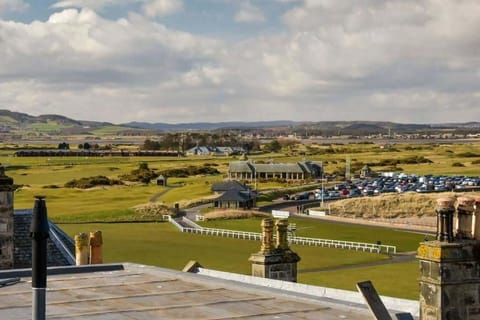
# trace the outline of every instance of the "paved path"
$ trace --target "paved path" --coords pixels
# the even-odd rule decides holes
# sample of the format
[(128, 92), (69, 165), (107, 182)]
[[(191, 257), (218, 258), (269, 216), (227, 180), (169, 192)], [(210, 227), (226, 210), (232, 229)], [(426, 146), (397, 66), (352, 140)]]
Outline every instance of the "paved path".
[(159, 198), (165, 194), (173, 188), (169, 187), (166, 187), (165, 189), (151, 197), (150, 202), (157, 202), (158, 198)]

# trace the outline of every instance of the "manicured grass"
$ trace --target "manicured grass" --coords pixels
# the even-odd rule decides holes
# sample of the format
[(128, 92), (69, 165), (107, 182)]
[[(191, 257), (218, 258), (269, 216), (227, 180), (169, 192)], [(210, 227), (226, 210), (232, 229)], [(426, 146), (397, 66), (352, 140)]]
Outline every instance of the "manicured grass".
[[(337, 223), (321, 220), (310, 220), (294, 218), (290, 218), (289, 223), (295, 223), (297, 227), (296, 234), (298, 236), (328, 239), (332, 239), (350, 241), (376, 243), (380, 241), (384, 244), (397, 246), (397, 251), (413, 251), (417, 249), (419, 242), (423, 241), (425, 236), (421, 234), (373, 227)], [(206, 227), (257, 232), (261, 232), (260, 222), (262, 218), (250, 218), (252, 219), (218, 220), (199, 222)]]
[(419, 272), (419, 264), (417, 260), (411, 262), (391, 264), (376, 266), (360, 267), (356, 268), (339, 270), (318, 272), (299, 273), (298, 278), (299, 282), (320, 286), (333, 287), (347, 290), (356, 291), (355, 283), (363, 281), (371, 280), (380, 295), (396, 297), (417, 300), (419, 296), (418, 282)]
[[(75, 233), (102, 230), (104, 239), (104, 246), (105, 262), (133, 262), (181, 270), (189, 260), (196, 260), (207, 268), (250, 275), (251, 266), (247, 259), (251, 254), (259, 251), (260, 243), (256, 241), (252, 241), (206, 236), (181, 233), (169, 223), (120, 223), (118, 224), (60, 224), (59, 226), (73, 237)], [(355, 290), (356, 282), (367, 280), (373, 281), (379, 293), (383, 295), (414, 299), (418, 298), (418, 262), (414, 262), (363, 267), (355, 267), (354, 265), (389, 259), (388, 256), (347, 250), (299, 246), (292, 246), (292, 250), (298, 253), (302, 259), (299, 263), (299, 282), (309, 284), (351, 290)], [(326, 271), (315, 271), (318, 269), (336, 267), (352, 266), (349, 268)]]
[[(133, 262), (176, 269), (182, 269), (188, 261), (195, 260), (201, 263), (204, 267), (219, 270), (244, 274), (250, 274), (251, 266), (248, 260), (251, 254), (259, 251), (261, 242), (181, 233), (172, 225), (168, 223), (118, 223), (116, 224), (60, 224), (58, 225), (72, 237), (77, 233), (101, 230), (103, 234), (104, 244), (104, 256), (105, 262)], [(293, 246), (292, 249), (299, 254), (302, 259), (299, 264), (299, 271), (336, 266), (342, 266), (388, 259), (388, 256), (346, 250), (299, 246)]]

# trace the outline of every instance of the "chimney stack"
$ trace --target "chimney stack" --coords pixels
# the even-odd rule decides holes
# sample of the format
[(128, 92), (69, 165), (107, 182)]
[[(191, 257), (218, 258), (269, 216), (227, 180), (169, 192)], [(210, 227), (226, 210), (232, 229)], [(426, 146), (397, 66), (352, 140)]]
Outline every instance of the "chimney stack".
[[(455, 211), (455, 198), (442, 198), (437, 200), (437, 237), (435, 241), (428, 241), (420, 243), (417, 256), (420, 266), (420, 320), (449, 320), (458, 319), (467, 320), (480, 319), (480, 273), (480, 269), (479, 210), (479, 201), (466, 197), (457, 198), (457, 205)], [(453, 225), (456, 210), (456, 233), (453, 232)], [(475, 224), (473, 217), (475, 213)]]
[(14, 213), (13, 206), (14, 192), (15, 188), (13, 184), (13, 179), (5, 175), (5, 168), (0, 165), (0, 269), (11, 269), (15, 267), (14, 260)]
[(90, 264), (102, 264), (103, 262), (103, 254), (102, 247), (103, 243), (102, 232), (100, 231), (96, 231), (94, 232), (90, 232)]
[[(293, 282), (297, 282), (297, 264), (300, 259), (298, 255), (289, 248), (288, 243), (288, 236), (287, 232), (288, 226), (288, 219), (280, 219), (275, 224), (272, 218), (267, 218), (262, 220), (262, 242), (260, 252), (252, 254), (249, 259), (252, 263), (252, 276), (274, 279)], [(276, 229), (276, 246), (274, 246), (274, 225)]]
[(89, 238), (87, 234), (85, 233), (80, 233), (76, 235), (75, 236), (75, 244), (76, 264), (77, 266), (90, 264), (89, 263)]

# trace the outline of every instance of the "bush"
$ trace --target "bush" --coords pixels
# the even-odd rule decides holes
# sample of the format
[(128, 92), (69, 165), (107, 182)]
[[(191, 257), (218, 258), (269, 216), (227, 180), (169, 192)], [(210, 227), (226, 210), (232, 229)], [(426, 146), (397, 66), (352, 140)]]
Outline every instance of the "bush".
[(47, 189), (56, 189), (61, 188), (57, 185), (45, 185), (47, 186), (43, 186), (42, 188)]
[(454, 162), (452, 165), (452, 167), (464, 167), (466, 166), (462, 163), (458, 162)]
[(132, 170), (130, 174), (120, 175), (120, 179), (132, 182), (141, 182), (147, 184), (153, 179), (157, 178), (159, 175), (153, 170), (149, 168), (147, 163), (143, 162), (139, 164), (139, 168), (134, 170)]
[(97, 186), (103, 186), (120, 185), (124, 184), (120, 181), (107, 178), (109, 177), (101, 176), (95, 176), (91, 177), (87, 177), (78, 179), (74, 179), (70, 181), (68, 181), (65, 185), (65, 187), (70, 188), (75, 188), (86, 189), (91, 188)]
[(171, 177), (181, 177), (181, 178), (190, 176), (199, 175), (216, 175), (221, 173), (215, 168), (211, 166), (189, 166), (184, 168), (172, 169), (166, 170), (161, 172), (161, 174)]
[(469, 158), (474, 157), (480, 157), (480, 154), (478, 154), (470, 152), (463, 152), (465, 153), (460, 153), (456, 156), (461, 157)]

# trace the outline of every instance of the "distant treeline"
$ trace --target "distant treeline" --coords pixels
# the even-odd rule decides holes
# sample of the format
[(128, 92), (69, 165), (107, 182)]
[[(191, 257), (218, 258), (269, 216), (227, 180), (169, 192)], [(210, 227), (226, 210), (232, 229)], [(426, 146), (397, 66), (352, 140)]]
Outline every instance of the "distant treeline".
[(73, 156), (71, 157), (79, 156), (83, 157), (88, 156), (96, 157), (115, 156), (173, 156), (173, 157), (181, 155), (181, 153), (174, 151), (160, 151), (140, 150), (136, 151), (122, 150), (76, 150), (44, 149), (31, 149), (27, 150), (19, 150), (14, 153), (14, 156), (21, 157), (64, 157)]

